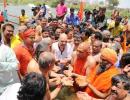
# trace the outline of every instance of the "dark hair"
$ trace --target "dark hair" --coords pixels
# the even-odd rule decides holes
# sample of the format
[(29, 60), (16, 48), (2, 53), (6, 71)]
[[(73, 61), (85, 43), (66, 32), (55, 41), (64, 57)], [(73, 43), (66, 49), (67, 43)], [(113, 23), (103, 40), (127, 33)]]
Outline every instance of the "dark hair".
[(4, 32), (7, 26), (9, 26), (13, 28), (14, 30), (14, 25), (10, 23), (7, 23), (3, 25), (2, 28), (2, 32)]
[(95, 39), (102, 40), (103, 38), (102, 34), (99, 32), (94, 32), (95, 36)]
[(46, 28), (42, 28), (42, 32), (49, 32), (49, 28), (47, 26)]
[(74, 32), (74, 31), (67, 28), (67, 31), (66, 29), (65, 34), (68, 34), (70, 32)]
[(70, 8), (70, 12), (74, 12), (74, 8)]
[(116, 18), (116, 22), (117, 21), (121, 22), (122, 18), (121, 16), (117, 16)]
[(81, 31), (85, 33), (85, 37), (86, 36), (90, 37), (92, 32), (88, 29), (84, 29), (86, 30)]
[(81, 32), (81, 28), (80, 25), (75, 25), (74, 28), (78, 28), (79, 30), (79, 32)]
[(130, 53), (125, 53), (127, 54), (123, 54), (122, 58), (121, 56), (120, 64), (120, 68), (124, 68), (127, 64), (130, 64)]
[(122, 82), (126, 85), (124, 85), (124, 89), (130, 91), (130, 79), (124, 74), (118, 74), (114, 76), (113, 76), (111, 81), (113, 86), (118, 86), (116, 85), (120, 82)]
[(21, 9), (21, 12), (25, 12), (25, 10), (23, 9)]
[(46, 81), (45, 77), (44, 77), (40, 74), (34, 72), (30, 72), (32, 73), (27, 74), (24, 79), (23, 78), (22, 84), (18, 93), (18, 97), (17, 95), (18, 100), (43, 100), (44, 97), (46, 92)]

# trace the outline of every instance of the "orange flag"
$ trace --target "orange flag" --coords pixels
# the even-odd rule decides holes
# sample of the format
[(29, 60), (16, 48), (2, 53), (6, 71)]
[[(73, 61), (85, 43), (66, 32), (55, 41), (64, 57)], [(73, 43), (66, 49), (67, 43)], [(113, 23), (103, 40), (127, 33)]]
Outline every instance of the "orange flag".
[(6, 8), (7, 4), (6, 0), (2, 1), (4, 2), (4, 10)]
[(79, 9), (78, 14), (80, 21), (83, 19), (83, 14), (85, 5), (83, 4), (85, 4), (84, 0), (81, 0), (80, 4), (80, 8)]

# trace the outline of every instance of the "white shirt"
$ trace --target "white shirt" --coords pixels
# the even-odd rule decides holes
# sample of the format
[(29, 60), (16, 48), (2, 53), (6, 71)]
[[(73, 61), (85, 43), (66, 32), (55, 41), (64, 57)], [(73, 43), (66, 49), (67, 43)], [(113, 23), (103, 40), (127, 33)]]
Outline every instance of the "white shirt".
[(18, 100), (17, 97), (19, 89), (21, 85), (20, 83), (16, 83), (14, 84), (7, 87), (7, 88), (0, 97), (0, 100)]
[(0, 47), (0, 95), (6, 88), (6, 87), (14, 83), (19, 82), (19, 77), (18, 79), (17, 71), (16, 71), (18, 67), (18, 60), (16, 58), (14, 51), (9, 47), (3, 44), (1, 44)]
[(60, 51), (58, 44), (58, 42), (56, 42), (52, 44), (52, 51), (53, 51), (55, 56), (57, 60), (70, 59), (71, 59), (71, 57), (73, 50), (70, 44), (67, 43), (63, 52)]

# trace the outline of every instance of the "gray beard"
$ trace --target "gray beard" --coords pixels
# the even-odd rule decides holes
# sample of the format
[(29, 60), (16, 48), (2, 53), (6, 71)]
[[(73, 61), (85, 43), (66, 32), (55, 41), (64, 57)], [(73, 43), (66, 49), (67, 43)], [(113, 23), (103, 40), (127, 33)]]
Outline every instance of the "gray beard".
[(97, 75), (102, 73), (106, 71), (107, 69), (107, 67), (105, 66), (99, 65), (99, 68), (98, 68), (96, 73)]

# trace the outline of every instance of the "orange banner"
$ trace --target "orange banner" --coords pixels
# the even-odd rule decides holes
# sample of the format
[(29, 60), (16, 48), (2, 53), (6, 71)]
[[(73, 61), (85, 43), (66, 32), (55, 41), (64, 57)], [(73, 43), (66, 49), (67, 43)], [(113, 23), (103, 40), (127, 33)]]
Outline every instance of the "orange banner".
[(79, 19), (82, 20), (83, 18), (83, 16), (84, 12), (83, 14), (85, 6), (83, 1), (80, 2), (80, 7), (78, 13)]
[(4, 10), (6, 8), (7, 4), (6, 0), (2, 1), (4, 2)]

